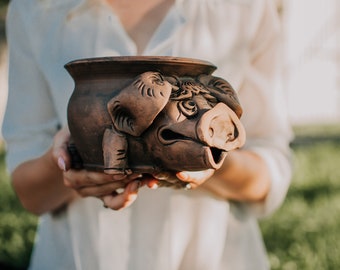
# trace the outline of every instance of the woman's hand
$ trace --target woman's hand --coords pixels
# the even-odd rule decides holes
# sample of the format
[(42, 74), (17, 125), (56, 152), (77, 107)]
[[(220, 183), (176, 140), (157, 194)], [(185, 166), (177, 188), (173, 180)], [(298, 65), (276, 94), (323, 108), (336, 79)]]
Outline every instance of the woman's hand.
[(92, 196), (101, 199), (106, 207), (116, 210), (124, 208), (132, 204), (136, 200), (139, 187), (141, 186), (141, 175), (137, 174), (125, 175), (110, 175), (100, 172), (88, 171), (84, 169), (81, 170), (71, 169), (71, 158), (67, 150), (67, 146), (70, 140), (70, 133), (67, 127), (65, 127), (57, 133), (55, 137), (52, 151), (53, 155), (53, 159), (63, 173), (63, 181), (65, 186), (74, 189), (79, 196), (84, 197)]
[(156, 186), (169, 186), (175, 188), (194, 189), (200, 186), (206, 181), (213, 176), (215, 170), (211, 169), (200, 171), (192, 171), (170, 172), (163, 172), (153, 175), (154, 179), (153, 181), (149, 181), (147, 184), (149, 187), (154, 188), (156, 184)]
[[(200, 186), (213, 176), (213, 175), (215, 172), (215, 170), (211, 169), (206, 169), (208, 170), (198, 171), (187, 171), (179, 172), (176, 174), (177, 178), (189, 184), (191, 188), (195, 189), (196, 188)], [(187, 184), (186, 187), (188, 186)]]
[(267, 166), (263, 159), (255, 153), (247, 150), (234, 150), (229, 153), (221, 168), (217, 170), (210, 169), (202, 171), (184, 171), (175, 173), (167, 172), (162, 172), (154, 175), (154, 185), (163, 186), (169, 186), (175, 188), (194, 189), (199, 187), (214, 195), (223, 199), (230, 200), (252, 202), (259, 202), (264, 200), (269, 192), (271, 180)]
[(72, 188), (82, 197), (96, 197), (102, 200), (105, 206), (114, 210), (118, 210), (129, 206), (136, 200), (138, 191), (141, 184), (140, 177), (138, 174), (124, 175), (110, 175), (103, 173), (84, 170), (77, 170), (71, 169), (63, 173), (63, 177), (65, 186)]

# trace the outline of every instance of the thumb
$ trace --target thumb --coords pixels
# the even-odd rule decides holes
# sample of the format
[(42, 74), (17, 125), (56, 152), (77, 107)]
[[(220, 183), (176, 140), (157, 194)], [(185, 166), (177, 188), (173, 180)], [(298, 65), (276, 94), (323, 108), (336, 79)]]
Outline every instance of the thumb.
[(185, 182), (189, 182), (194, 184), (195, 185), (199, 185), (206, 181), (208, 179), (214, 174), (215, 170), (211, 169), (206, 169), (208, 170), (198, 171), (186, 171), (178, 172), (176, 175), (178, 178), (179, 179)]
[(68, 127), (64, 127), (55, 134), (52, 151), (54, 160), (57, 162), (58, 166), (61, 170), (66, 171), (71, 167), (71, 158), (68, 152), (67, 147), (69, 143), (71, 136)]

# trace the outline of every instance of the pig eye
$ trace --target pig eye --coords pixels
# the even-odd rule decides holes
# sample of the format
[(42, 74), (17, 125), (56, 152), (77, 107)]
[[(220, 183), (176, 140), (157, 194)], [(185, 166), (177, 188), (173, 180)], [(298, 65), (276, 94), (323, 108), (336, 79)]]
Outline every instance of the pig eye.
[(195, 81), (182, 81), (181, 84), (181, 88), (189, 92), (191, 92), (197, 95), (197, 94), (201, 93), (205, 93), (206, 91), (205, 87), (200, 83), (198, 83)]
[(180, 112), (181, 112), (187, 117), (192, 117), (196, 115), (198, 111), (196, 103), (192, 100), (183, 100), (185, 101), (180, 101), (178, 104), (178, 108)]
[(173, 91), (171, 94), (170, 98), (173, 100), (180, 100), (187, 99), (192, 97), (192, 92), (191, 92), (186, 89), (179, 88), (177, 91)]
[(205, 99), (206, 99), (210, 106), (214, 107), (218, 102), (217, 98), (208, 93), (203, 95)]

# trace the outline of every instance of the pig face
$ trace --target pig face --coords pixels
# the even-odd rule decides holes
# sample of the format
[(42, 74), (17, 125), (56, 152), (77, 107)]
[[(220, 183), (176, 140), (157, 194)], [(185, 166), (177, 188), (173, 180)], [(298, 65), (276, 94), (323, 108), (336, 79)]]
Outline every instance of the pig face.
[(229, 151), (241, 147), (245, 141), (245, 131), (239, 119), (241, 117), (242, 111), (235, 92), (227, 81), (210, 75), (203, 75), (195, 79), (191, 78), (164, 77), (159, 72), (145, 72), (137, 77), (132, 83), (123, 89), (107, 103), (107, 107), (112, 123), (111, 127), (105, 130), (103, 138), (103, 155), (105, 172), (113, 174), (122, 173), (130, 173), (130, 167), (142, 171), (150, 171), (173, 170), (177, 171), (184, 170), (200, 170), (212, 168), (216, 169), (220, 167)]

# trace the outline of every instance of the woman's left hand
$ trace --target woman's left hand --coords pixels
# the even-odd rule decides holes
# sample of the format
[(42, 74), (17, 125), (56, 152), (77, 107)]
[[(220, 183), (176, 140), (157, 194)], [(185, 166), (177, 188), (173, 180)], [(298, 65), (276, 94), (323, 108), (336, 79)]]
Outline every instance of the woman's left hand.
[(156, 179), (150, 180), (145, 184), (151, 188), (154, 188), (158, 186), (166, 186), (175, 188), (194, 189), (201, 185), (210, 178), (211, 178), (215, 171), (216, 170), (210, 169), (200, 171), (192, 171), (170, 172), (163, 172), (152, 175)]

